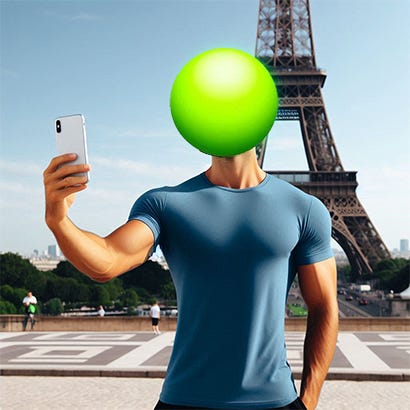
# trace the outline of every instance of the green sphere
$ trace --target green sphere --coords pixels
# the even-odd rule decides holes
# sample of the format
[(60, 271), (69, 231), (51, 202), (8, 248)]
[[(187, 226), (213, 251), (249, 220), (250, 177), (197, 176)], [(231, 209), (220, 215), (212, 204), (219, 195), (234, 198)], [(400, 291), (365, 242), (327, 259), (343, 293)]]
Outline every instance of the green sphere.
[(185, 140), (204, 153), (216, 156), (233, 156), (244, 152), (256, 146), (269, 132), (274, 122), (278, 107), (278, 99), (276, 87), (268, 70), (254, 57), (242, 51), (229, 48), (217, 48), (202, 53), (190, 60), (182, 69), (175, 79), (171, 93), (170, 102), (171, 112), (175, 125)]

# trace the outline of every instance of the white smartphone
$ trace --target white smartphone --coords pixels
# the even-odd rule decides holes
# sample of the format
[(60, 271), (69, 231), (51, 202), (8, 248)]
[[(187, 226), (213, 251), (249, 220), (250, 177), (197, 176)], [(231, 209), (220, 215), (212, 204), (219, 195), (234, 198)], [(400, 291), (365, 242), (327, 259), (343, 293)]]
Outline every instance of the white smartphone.
[[(88, 164), (87, 147), (85, 123), (84, 117), (80, 113), (75, 115), (63, 116), (56, 119), (55, 122), (55, 128), (57, 147), (57, 151), (59, 155), (71, 153), (77, 154), (76, 160), (67, 164), (73, 165), (80, 164)], [(76, 176), (87, 176), (87, 182), (89, 179), (89, 172), (85, 173), (73, 174)]]

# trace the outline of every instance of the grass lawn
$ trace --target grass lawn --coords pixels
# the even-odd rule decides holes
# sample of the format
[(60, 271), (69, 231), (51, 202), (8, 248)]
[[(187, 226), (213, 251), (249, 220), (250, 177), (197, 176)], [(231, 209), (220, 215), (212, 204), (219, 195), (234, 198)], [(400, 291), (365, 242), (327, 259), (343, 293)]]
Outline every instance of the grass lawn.
[(293, 304), (288, 304), (288, 309), (292, 312), (293, 316), (307, 316), (307, 310), (300, 306), (296, 306)]

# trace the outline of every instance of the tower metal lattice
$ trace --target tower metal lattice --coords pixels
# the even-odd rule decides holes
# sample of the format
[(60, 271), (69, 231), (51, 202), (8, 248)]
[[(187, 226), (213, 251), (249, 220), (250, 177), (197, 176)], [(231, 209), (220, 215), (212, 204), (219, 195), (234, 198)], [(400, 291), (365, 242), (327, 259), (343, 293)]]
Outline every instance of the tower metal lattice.
[[(359, 274), (369, 272), (379, 260), (391, 257), (390, 253), (372, 223), (356, 194), (356, 172), (348, 172), (344, 171), (330, 128), (321, 91), (326, 79), (326, 73), (317, 67), (316, 63), (312, 33), (309, 0), (260, 0), (256, 48), (255, 55), (268, 69), (275, 80), (279, 96), (279, 108), (276, 120), (299, 120), (309, 171), (268, 172), (288, 181), (305, 191), (318, 197), (327, 206), (332, 218), (332, 235), (346, 253), (354, 273)], [(267, 137), (257, 147), (258, 162), (262, 167), (266, 149)]]

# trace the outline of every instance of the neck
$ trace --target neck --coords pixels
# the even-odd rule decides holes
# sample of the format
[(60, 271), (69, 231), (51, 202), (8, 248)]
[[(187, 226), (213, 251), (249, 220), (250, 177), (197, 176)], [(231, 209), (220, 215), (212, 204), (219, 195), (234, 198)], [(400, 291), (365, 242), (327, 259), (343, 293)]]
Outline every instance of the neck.
[(210, 182), (216, 185), (237, 189), (241, 189), (250, 188), (259, 185), (264, 180), (266, 173), (258, 166), (255, 149), (253, 149), (242, 154), (231, 157), (212, 157), (212, 166), (206, 171), (206, 175)]

